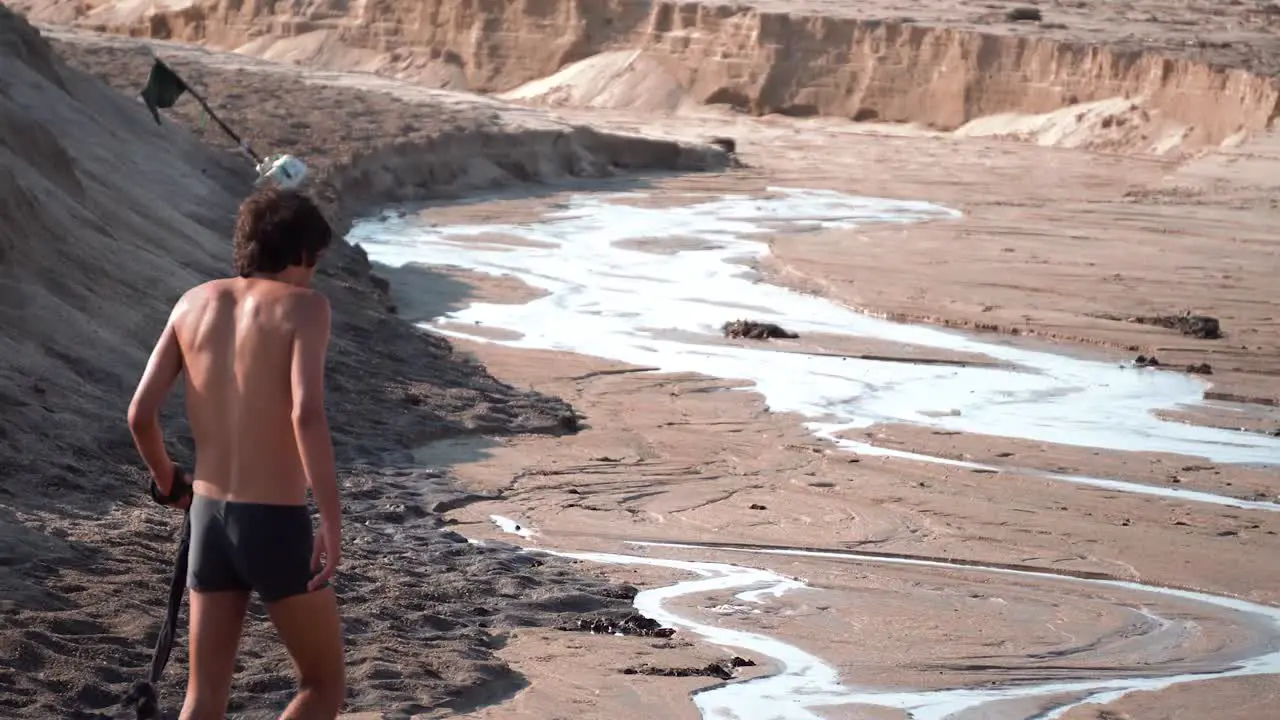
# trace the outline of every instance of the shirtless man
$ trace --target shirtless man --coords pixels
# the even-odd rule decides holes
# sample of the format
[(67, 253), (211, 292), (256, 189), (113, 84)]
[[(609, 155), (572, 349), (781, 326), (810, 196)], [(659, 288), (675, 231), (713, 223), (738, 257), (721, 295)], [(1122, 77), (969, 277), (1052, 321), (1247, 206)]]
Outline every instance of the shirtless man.
[[(309, 288), (319, 257), (331, 240), (331, 228), (314, 204), (302, 194), (267, 186), (255, 191), (240, 207), (235, 227), (234, 262), (238, 277), (209, 281), (190, 290), (177, 302), (147, 364), (129, 408), (128, 424), (161, 496), (170, 497), (177, 472), (165, 447), (158, 414), (175, 379), (185, 370), (186, 409), (198, 456), (191, 482), (188, 586), (190, 590), (190, 668), (181, 720), (221, 720), (225, 717), (242, 625), (251, 591), (258, 593), (294, 663), (300, 690), (281, 717), (287, 720), (335, 719), (345, 695), (343, 647), (335, 595), (329, 584), (340, 558), (340, 510), (332, 445), (324, 407), (323, 373), (330, 331), (330, 308), (325, 296)], [(314, 533), (306, 503), (310, 486), (321, 518), (319, 533)]]

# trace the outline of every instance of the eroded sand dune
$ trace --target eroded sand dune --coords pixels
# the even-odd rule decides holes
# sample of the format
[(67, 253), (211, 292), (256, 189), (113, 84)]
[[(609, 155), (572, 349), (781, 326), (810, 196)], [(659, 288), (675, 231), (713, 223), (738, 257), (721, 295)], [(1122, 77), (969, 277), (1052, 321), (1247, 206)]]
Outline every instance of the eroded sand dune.
[[(342, 3), (273, 10), (274, 6), (201, 0), (172, 5), (113, 0), (72, 4), (39, 0), (21, 0), (34, 19), (117, 33), (197, 42), (269, 58), (382, 73), (440, 87), (515, 93), (526, 100), (643, 109), (670, 109), (674, 93), (689, 102), (726, 105), (745, 112), (911, 122), (950, 131), (983, 116), (1005, 113), (1042, 114), (1089, 102), (1121, 98), (1143, 107), (1141, 119), (1120, 113), (1132, 132), (1105, 134), (1098, 144), (1156, 153), (1211, 145), (1265, 127), (1277, 108), (1275, 15), (1249, 6), (1174, 6), (1154, 0), (1132, 4), (1084, 2), (1044, 9), (1039, 23), (1010, 20), (1013, 3), (988, 3), (978, 7), (934, 0), (924, 4), (801, 2), (723, 5), (632, 0), (474, 3), (463, 0), (435, 0), (425, 3)], [(670, 80), (622, 81), (614, 54), (641, 51), (646, 74), (670, 74)], [(607, 94), (592, 88), (613, 83)]]
[(679, 78), (678, 64), (666, 57), (639, 50), (619, 50), (601, 53), (571, 64), (550, 76), (533, 81), (497, 95), (503, 99), (553, 105), (587, 108), (625, 109), (641, 111), (674, 111), (691, 102), (688, 90)]
[[(244, 163), (212, 151), (185, 131), (150, 123), (145, 108), (82, 73), (67, 69), (31, 28), (4, 9), (2, 40), (4, 91), (0, 96), (0, 223), (5, 302), (0, 307), (4, 348), (0, 360), (5, 406), (2, 441), (6, 480), (20, 484), (38, 478), (75, 496), (83, 479), (75, 467), (77, 454), (105, 444), (104, 450), (119, 454), (130, 447), (123, 426), (104, 438), (98, 434), (103, 426), (118, 423), (129, 385), (134, 381), (172, 301), (199, 279), (219, 272), (226, 256), (227, 215), (253, 176)], [(48, 438), (39, 449), (30, 446), (36, 437)], [(60, 456), (62, 461), (50, 469), (49, 459)], [(56, 482), (49, 473), (65, 476)]]

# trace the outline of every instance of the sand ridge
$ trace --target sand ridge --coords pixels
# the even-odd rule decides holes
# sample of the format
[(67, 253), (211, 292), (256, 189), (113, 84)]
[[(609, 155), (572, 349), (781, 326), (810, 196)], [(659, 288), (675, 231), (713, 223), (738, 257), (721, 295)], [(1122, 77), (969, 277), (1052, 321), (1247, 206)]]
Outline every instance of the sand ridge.
[[(505, 1), (486, 5), (449, 0), (421, 5), (391, 2), (281, 9), (258, 4), (232, 8), (210, 0), (154, 9), (117, 0), (72, 4), (51, 0), (23, 0), (19, 6), (37, 20), (123, 34), (180, 40), (328, 69), (360, 69), (440, 87), (508, 93), (508, 97), (551, 104), (653, 110), (709, 103), (751, 113), (917, 123), (949, 132), (985, 116), (1013, 113), (1022, 116), (1061, 112), (1054, 131), (1035, 133), (1040, 141), (1159, 154), (1197, 151), (1264, 130), (1274, 115), (1280, 91), (1274, 80), (1277, 15), (1263, 6), (1145, 0), (1123, 3), (1084, 1), (1038, 7), (1040, 19), (1021, 22), (1009, 13), (1027, 8), (1011, 2), (966, 3), (938, 0), (923, 3), (798, 0), (727, 4), (611, 0), (606, 3)], [(1001, 128), (968, 126), (967, 132), (996, 130), (1010, 137), (1026, 136), (1025, 121)], [(1091, 121), (1067, 133), (1075, 115)]]

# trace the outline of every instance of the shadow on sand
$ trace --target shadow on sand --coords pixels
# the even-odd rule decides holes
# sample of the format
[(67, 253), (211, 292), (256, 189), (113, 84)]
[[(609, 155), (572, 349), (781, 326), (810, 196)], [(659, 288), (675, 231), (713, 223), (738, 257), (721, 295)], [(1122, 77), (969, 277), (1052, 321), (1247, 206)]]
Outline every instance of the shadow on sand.
[(429, 323), (434, 319), (465, 308), (477, 299), (478, 294), (474, 286), (435, 266), (408, 264), (397, 267), (373, 263), (374, 273), (390, 282), (390, 294), (399, 317), (413, 324)]

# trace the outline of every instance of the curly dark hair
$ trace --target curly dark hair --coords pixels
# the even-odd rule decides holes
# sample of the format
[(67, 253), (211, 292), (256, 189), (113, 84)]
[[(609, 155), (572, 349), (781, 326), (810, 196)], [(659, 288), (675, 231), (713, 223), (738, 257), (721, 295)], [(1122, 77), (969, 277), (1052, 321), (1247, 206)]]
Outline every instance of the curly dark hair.
[(296, 191), (282, 189), (270, 183), (255, 190), (240, 206), (236, 221), (233, 249), (234, 268), (239, 276), (248, 277), (255, 273), (278, 273), (293, 265), (314, 266), (321, 251), (328, 247), (332, 238), (332, 228), (315, 203), (308, 196)]

